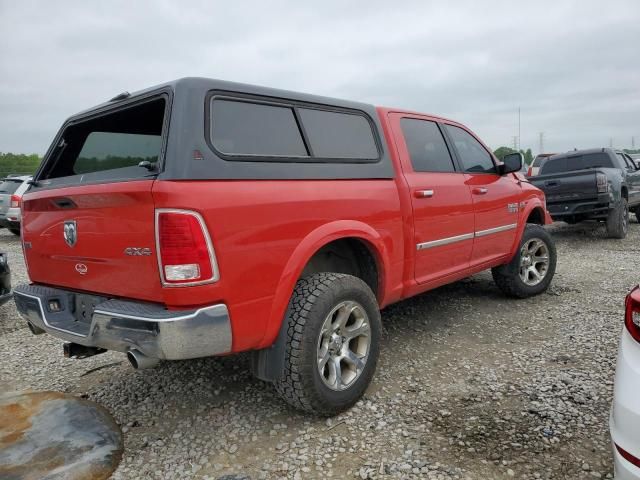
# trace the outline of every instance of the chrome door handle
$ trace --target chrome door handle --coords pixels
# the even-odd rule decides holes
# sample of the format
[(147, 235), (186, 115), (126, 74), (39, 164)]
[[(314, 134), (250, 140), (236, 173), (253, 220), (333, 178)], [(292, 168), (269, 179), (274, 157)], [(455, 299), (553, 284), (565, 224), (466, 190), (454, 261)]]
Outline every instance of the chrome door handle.
[(413, 195), (417, 198), (430, 198), (434, 195), (434, 191), (432, 190), (416, 190)]
[(483, 195), (487, 193), (489, 189), (482, 187), (478, 188), (474, 188), (473, 190), (473, 193), (479, 195)]

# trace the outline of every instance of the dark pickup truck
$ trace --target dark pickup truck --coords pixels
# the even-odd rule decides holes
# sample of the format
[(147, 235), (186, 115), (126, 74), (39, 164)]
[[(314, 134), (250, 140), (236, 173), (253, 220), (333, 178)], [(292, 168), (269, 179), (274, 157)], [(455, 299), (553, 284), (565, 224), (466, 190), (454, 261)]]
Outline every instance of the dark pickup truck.
[(640, 170), (627, 154), (607, 148), (573, 151), (552, 156), (542, 167), (539, 175), (529, 178), (532, 184), (545, 192), (548, 211), (553, 219), (571, 224), (586, 220), (606, 221), (608, 236), (612, 238), (623, 238), (627, 235), (629, 210), (633, 211), (640, 222)]

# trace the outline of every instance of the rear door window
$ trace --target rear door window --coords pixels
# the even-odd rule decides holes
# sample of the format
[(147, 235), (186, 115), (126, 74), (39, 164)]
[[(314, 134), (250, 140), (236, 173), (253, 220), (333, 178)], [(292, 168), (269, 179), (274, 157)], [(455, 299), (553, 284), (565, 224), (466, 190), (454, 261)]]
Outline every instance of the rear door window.
[(635, 172), (635, 165), (633, 165), (633, 163), (630, 158), (629, 158), (625, 155), (621, 153), (616, 153), (617, 156), (623, 168), (625, 168), (629, 170), (634, 170)]
[(491, 173), (496, 174), (497, 170), (490, 154), (473, 136), (463, 129), (452, 125), (446, 125), (446, 128), (453, 142), (465, 172), (472, 173)]
[[(150, 175), (150, 169), (159, 162), (163, 146), (163, 130), (166, 106), (165, 97), (160, 97), (71, 124), (63, 131), (58, 143), (49, 156), (39, 179), (44, 184), (83, 183), (139, 179)], [(143, 162), (149, 162), (148, 169), (138, 165)]]
[(454, 172), (455, 170), (451, 156), (441, 132), (438, 126), (435, 122), (425, 120), (406, 118), (402, 118), (400, 124), (413, 168), (414, 172)]

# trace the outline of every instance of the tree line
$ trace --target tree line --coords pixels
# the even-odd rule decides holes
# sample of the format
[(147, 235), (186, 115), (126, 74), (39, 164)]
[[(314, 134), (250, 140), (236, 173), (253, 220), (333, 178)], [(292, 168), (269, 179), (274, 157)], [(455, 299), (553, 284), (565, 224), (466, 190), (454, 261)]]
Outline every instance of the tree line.
[(36, 154), (22, 154), (6, 153), (0, 152), (0, 176), (5, 176), (11, 174), (22, 174), (29, 175), (34, 173), (40, 165), (42, 158)]

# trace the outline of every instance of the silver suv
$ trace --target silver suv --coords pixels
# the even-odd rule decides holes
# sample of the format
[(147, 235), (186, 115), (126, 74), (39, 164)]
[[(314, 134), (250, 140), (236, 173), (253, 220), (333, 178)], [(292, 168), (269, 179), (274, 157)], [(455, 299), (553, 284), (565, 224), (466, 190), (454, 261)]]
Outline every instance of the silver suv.
[(0, 182), (0, 227), (9, 229), (9, 231), (16, 235), (20, 235), (20, 224), (21, 218), (20, 205), (22, 196), (29, 186), (27, 182), (33, 178), (30, 176), (9, 176)]

